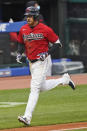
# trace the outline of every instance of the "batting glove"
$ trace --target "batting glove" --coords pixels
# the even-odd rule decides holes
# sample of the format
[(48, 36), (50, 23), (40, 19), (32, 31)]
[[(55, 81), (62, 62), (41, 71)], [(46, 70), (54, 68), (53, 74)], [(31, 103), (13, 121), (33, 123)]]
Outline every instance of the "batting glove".
[(42, 61), (46, 60), (44, 59), (49, 55), (47, 54), (49, 53), (46, 52), (38, 54), (39, 58), (38, 59)]
[(22, 62), (21, 61), (22, 55), (19, 53), (18, 52), (16, 59), (17, 62), (21, 64)]

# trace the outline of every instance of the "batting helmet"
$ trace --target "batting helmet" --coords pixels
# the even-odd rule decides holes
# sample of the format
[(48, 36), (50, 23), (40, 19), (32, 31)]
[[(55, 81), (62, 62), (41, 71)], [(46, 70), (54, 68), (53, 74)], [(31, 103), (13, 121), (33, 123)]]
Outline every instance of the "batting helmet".
[(39, 11), (36, 7), (32, 6), (31, 7), (27, 7), (25, 11), (25, 14), (23, 15), (27, 15), (25, 16), (29, 15), (37, 17), (39, 16)]
[(26, 3), (26, 8), (31, 6), (35, 6), (36, 3), (37, 5), (37, 1), (30, 1)]

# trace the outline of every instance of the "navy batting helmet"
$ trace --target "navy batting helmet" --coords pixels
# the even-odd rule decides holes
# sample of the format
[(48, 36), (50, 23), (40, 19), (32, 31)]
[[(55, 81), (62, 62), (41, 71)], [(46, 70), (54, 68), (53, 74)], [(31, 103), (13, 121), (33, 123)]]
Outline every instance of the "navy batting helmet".
[(31, 7), (27, 7), (25, 11), (25, 14), (23, 15), (27, 15), (25, 16), (29, 15), (37, 17), (39, 16), (39, 9), (35, 8), (37, 7), (32, 6)]
[(26, 3), (26, 8), (31, 6), (35, 6), (36, 3), (37, 5), (37, 1), (33, 0), (35, 1), (30, 1)]

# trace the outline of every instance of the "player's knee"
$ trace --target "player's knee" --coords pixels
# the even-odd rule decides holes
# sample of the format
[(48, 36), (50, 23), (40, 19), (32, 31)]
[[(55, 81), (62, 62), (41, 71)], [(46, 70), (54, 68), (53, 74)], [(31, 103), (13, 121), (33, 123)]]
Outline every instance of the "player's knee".
[(37, 93), (41, 92), (40, 91), (40, 88), (38, 87), (34, 87), (36, 86), (32, 87), (31, 88), (30, 92)]
[(31, 88), (39, 88), (37, 89), (41, 88), (42, 84), (42, 81), (37, 82), (39, 81), (32, 81), (31, 86)]

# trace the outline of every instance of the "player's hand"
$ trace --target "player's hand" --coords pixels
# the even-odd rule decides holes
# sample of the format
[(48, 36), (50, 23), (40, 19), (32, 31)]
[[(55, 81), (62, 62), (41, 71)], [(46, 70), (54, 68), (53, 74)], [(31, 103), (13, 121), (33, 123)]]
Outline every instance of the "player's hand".
[(44, 61), (48, 55), (48, 54), (49, 53), (46, 52), (38, 54), (39, 58), (38, 59), (42, 61)]
[(18, 52), (16, 59), (17, 62), (21, 64), (22, 62), (21, 61), (22, 55), (19, 53)]

